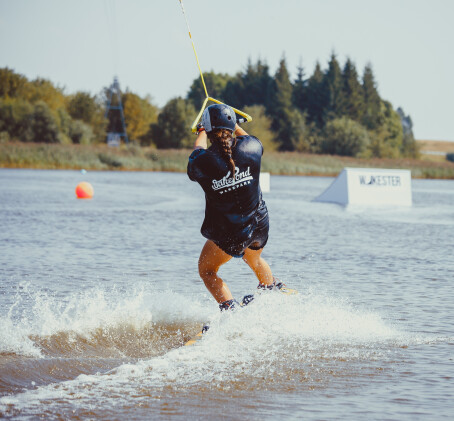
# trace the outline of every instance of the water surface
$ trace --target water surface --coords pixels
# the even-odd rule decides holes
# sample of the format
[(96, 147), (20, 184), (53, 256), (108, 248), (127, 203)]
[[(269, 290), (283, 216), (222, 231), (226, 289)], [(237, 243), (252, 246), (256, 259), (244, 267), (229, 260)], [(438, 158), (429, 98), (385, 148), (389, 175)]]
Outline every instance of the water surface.
[[(42, 415), (50, 419), (125, 419), (144, 420), (152, 418), (233, 419), (283, 418), (326, 419), (450, 419), (453, 409), (454, 285), (453, 281), (454, 185), (453, 181), (413, 180), (413, 206), (409, 208), (344, 207), (311, 201), (332, 182), (331, 178), (301, 177), (271, 177), (271, 192), (265, 195), (271, 218), (270, 239), (264, 253), (275, 274), (301, 293), (295, 297), (266, 294), (238, 314), (222, 316), (197, 275), (197, 259), (204, 241), (199, 231), (203, 216), (203, 192), (183, 174), (104, 172), (0, 170), (0, 416), (28, 420)], [(254, 290), (257, 281), (242, 260), (234, 259), (220, 270), (237, 298)], [(213, 326), (199, 346), (186, 348), (181, 345), (207, 321)], [(96, 193), (92, 200), (77, 200), (73, 190), (79, 181), (90, 181)]]

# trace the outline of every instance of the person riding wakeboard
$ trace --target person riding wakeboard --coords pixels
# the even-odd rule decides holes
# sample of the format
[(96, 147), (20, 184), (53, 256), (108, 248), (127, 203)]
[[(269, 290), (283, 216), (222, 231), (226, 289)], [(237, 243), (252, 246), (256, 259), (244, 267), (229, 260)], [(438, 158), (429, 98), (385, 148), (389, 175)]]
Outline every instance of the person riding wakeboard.
[[(207, 240), (201, 252), (198, 264), (199, 273), (207, 288), (218, 303), (221, 311), (234, 308), (238, 303), (233, 297), (227, 285), (217, 273), (220, 267), (234, 257), (241, 258), (248, 264), (259, 280), (258, 289), (280, 289), (286, 286), (274, 277), (268, 263), (260, 256), (268, 240), (269, 226), (269, 217), (259, 184), (259, 179), (263, 146), (259, 139), (249, 135), (237, 124), (235, 113), (230, 106), (223, 104), (215, 104), (206, 108), (203, 113), (201, 123), (197, 127), (198, 135), (188, 163), (187, 172), (190, 179), (199, 183), (205, 193), (206, 204), (204, 220), (200, 231)], [(247, 304), (254, 296), (246, 296), (243, 300), (243, 304)], [(211, 146), (207, 147), (207, 139), (211, 141)]]

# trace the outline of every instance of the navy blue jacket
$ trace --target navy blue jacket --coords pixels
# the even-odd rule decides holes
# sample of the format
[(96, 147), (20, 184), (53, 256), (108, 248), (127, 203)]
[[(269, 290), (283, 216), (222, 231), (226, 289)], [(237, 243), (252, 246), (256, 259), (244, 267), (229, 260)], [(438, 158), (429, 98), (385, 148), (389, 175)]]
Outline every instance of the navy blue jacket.
[(232, 150), (232, 156), (236, 167), (234, 179), (231, 173), (230, 166), (218, 150), (216, 146), (212, 145), (207, 149), (200, 149), (194, 150), (189, 158), (187, 173), (190, 179), (199, 183), (205, 192), (206, 203), (205, 216), (201, 231), (203, 236), (214, 241), (222, 241), (227, 236), (240, 242), (249, 236), (256, 220), (257, 212), (263, 213), (267, 212), (265, 204), (262, 199), (262, 194), (259, 183), (259, 179), (263, 146), (257, 138), (252, 136), (241, 136), (236, 138), (236, 143)]

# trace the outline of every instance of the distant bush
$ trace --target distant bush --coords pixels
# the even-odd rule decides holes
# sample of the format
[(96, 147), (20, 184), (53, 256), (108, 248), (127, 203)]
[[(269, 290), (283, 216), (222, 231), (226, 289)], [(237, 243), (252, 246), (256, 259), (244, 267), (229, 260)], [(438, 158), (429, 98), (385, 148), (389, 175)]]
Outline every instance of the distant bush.
[(150, 152), (145, 155), (147, 159), (149, 159), (156, 162), (157, 161), (159, 160), (159, 156), (155, 151), (151, 151), (153, 152)]
[(15, 138), (25, 142), (50, 143), (65, 143), (65, 132), (59, 128), (62, 121), (57, 113), (51, 110), (45, 102), (39, 101), (34, 105), (21, 99), (10, 99), (0, 100), (0, 130), (8, 133), (11, 138)]
[(71, 140), (74, 144), (88, 144), (92, 143), (95, 137), (92, 128), (87, 124), (80, 120), (73, 120), (69, 130), (69, 136)]
[(321, 142), (321, 152), (327, 154), (331, 154), (356, 157), (366, 150), (370, 142), (368, 131), (360, 124), (346, 117), (339, 118), (329, 121), (326, 125), (323, 134), (323, 139)]
[(11, 138), (16, 138), (22, 140), (28, 140), (32, 134), (31, 131), (31, 123), (32, 121), (31, 116), (33, 112), (33, 106), (29, 103), (21, 99), (11, 98), (6, 99), (0, 99), (0, 131), (4, 131), (8, 133)]
[(105, 164), (110, 167), (119, 169), (120, 168), (123, 166), (122, 162), (121, 162), (117, 159), (105, 153), (99, 153), (98, 156), (99, 160), (104, 164)]
[(6, 143), (10, 141), (10, 137), (8, 132), (4, 131), (0, 132), (0, 143)]
[(162, 149), (177, 148), (192, 147), (196, 137), (191, 132), (190, 127), (196, 113), (194, 108), (191, 103), (181, 98), (173, 98), (164, 107), (158, 117), (157, 123), (151, 125), (149, 134), (153, 142), (157, 147)]
[(274, 140), (274, 134), (271, 130), (271, 121), (266, 115), (266, 111), (264, 106), (260, 105), (255, 105), (253, 106), (247, 106), (243, 108), (245, 112), (253, 117), (252, 121), (244, 125), (243, 127), (247, 133), (256, 137), (260, 140), (263, 146), (266, 151), (277, 150), (278, 144)]
[(29, 136), (27, 140), (32, 142), (61, 143), (60, 133), (56, 118), (46, 103), (40, 101), (35, 106), (31, 118), (31, 136)]
[(454, 162), (454, 153), (449, 153), (446, 155), (446, 159), (451, 162)]

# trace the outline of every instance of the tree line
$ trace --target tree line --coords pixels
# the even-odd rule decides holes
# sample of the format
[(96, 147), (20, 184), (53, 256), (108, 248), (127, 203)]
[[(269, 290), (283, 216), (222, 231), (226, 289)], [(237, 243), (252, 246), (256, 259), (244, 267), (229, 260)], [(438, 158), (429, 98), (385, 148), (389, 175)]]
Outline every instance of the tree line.
[[(260, 139), (266, 148), (283, 151), (294, 151), (364, 157), (417, 157), (418, 149), (413, 135), (411, 118), (400, 108), (396, 109), (379, 95), (372, 67), (367, 65), (360, 76), (353, 62), (348, 58), (342, 67), (333, 52), (325, 70), (317, 63), (312, 74), (307, 78), (302, 64), (297, 69), (296, 79), (291, 80), (284, 57), (273, 76), (266, 62), (258, 59), (254, 64), (250, 59), (243, 70), (234, 75), (211, 72), (203, 74), (209, 95), (253, 116), (253, 121), (245, 126), (246, 130)], [(107, 131), (119, 129), (119, 113), (109, 112), (105, 117), (105, 104), (110, 91), (106, 87), (97, 97), (83, 91), (70, 95), (64, 95), (63, 89), (54, 86), (51, 82), (41, 79), (31, 81), (9, 69), (0, 69), (0, 136), (27, 141), (90, 143), (105, 141)], [(132, 141), (143, 146), (153, 145), (159, 148), (183, 148), (192, 146), (194, 137), (189, 128), (205, 98), (200, 78), (196, 78), (192, 83), (186, 96), (171, 99), (159, 110), (148, 97), (143, 98), (129, 91), (122, 93), (122, 99), (128, 136)]]
[[(118, 130), (119, 120), (119, 111), (106, 113), (106, 105), (107, 99), (110, 95), (109, 88), (105, 88), (97, 95), (81, 91), (70, 95), (66, 95), (63, 88), (57, 87), (50, 81), (40, 78), (30, 81), (24, 76), (8, 68), (0, 68), (0, 140), (17, 140), (25, 142), (34, 142), (74, 144), (88, 144), (105, 142), (107, 132)], [(150, 96), (143, 98), (138, 95), (127, 90), (121, 97), (128, 134), (131, 139), (139, 140), (150, 131), (150, 125), (156, 122), (159, 111), (158, 107), (152, 104)]]

